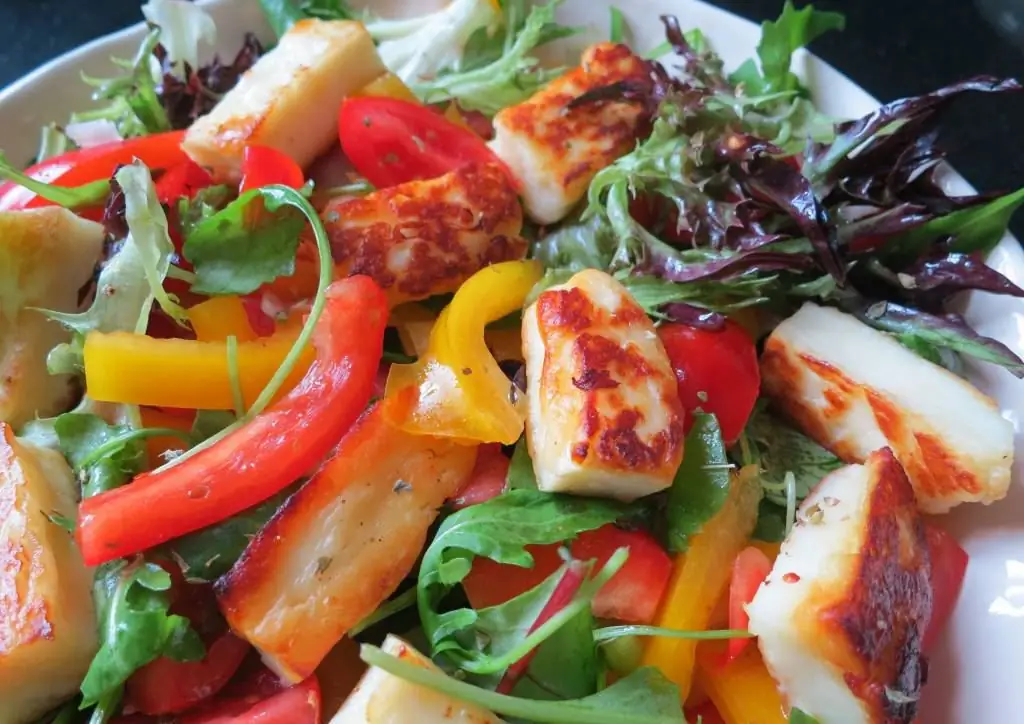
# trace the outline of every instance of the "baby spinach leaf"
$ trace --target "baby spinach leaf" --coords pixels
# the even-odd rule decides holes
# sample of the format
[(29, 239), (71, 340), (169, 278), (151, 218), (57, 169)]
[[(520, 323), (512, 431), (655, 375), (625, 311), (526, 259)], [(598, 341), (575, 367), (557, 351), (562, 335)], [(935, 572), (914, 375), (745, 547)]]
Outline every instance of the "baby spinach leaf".
[[(530, 567), (535, 563), (526, 546), (558, 543), (572, 538), (581, 532), (595, 529), (618, 519), (630, 511), (630, 506), (607, 501), (546, 494), (535, 490), (519, 489), (457, 512), (446, 519), (424, 554), (420, 569), (418, 585), (418, 602), (422, 624), (435, 654), (445, 652), (457, 659), (462, 667), (475, 673), (492, 673), (505, 667), (496, 665), (494, 657), (481, 653), (474, 643), (466, 644), (466, 636), (475, 629), (484, 613), (465, 607), (443, 612), (439, 611), (443, 598), (468, 574), (475, 556), (484, 556), (499, 563)], [(495, 611), (482, 619), (487, 626)]]
[(169, 614), (171, 578), (168, 573), (155, 564), (140, 559), (130, 562), (119, 560), (98, 569), (94, 585), (94, 595), (99, 613), (100, 650), (94, 658), (82, 683), (83, 708), (93, 705), (112, 692), (117, 691), (134, 671), (161, 656), (167, 656), (179, 661), (195, 661), (205, 656), (204, 646), (186, 618)]
[(211, 582), (228, 572), (244, 551), (252, 539), (270, 519), (294, 490), (293, 486), (264, 502), (210, 527), (195, 532), (173, 541), (169, 545), (169, 550), (188, 582)]
[(689, 538), (699, 532), (705, 523), (717, 513), (724, 503), (728, 494), (731, 465), (728, 461), (720, 427), (715, 415), (696, 412), (691, 432), (687, 436), (685, 444), (686, 453), (669, 491), (667, 513), (669, 550), (675, 553), (684, 551), (688, 548)]
[(500, 715), (534, 722), (554, 724), (683, 724), (685, 720), (681, 707), (678, 688), (655, 669), (649, 667), (640, 669), (598, 693), (584, 698), (560, 701), (539, 701), (498, 694), (452, 678), (439, 671), (428, 669), (397, 659), (372, 646), (364, 645), (360, 652), (364, 661), (403, 679), (439, 692), (453, 698), (475, 704)]
[(142, 469), (145, 462), (145, 450), (139, 437), (132, 435), (132, 429), (124, 425), (111, 426), (95, 414), (66, 413), (56, 418), (54, 425), (60, 448), (82, 485), (82, 497), (87, 498), (123, 485)]
[(265, 283), (294, 272), (296, 252), (305, 221), (292, 207), (292, 200), (281, 189), (271, 186), (246, 192), (222, 210), (195, 225), (186, 240), (183, 250), (184, 256), (194, 265), (196, 277), (193, 291), (212, 295), (245, 294), (253, 292)]
[(774, 21), (766, 21), (762, 26), (762, 34), (757, 50), (762, 72), (762, 83), (755, 88), (750, 85), (750, 77), (744, 74), (744, 78), (748, 83), (748, 91), (750, 95), (798, 90), (800, 86), (799, 80), (790, 70), (793, 52), (807, 45), (823, 34), (831, 30), (844, 30), (845, 18), (841, 13), (818, 11), (811, 4), (797, 10), (791, 1), (787, 0), (780, 16)]
[(511, 692), (515, 696), (529, 699), (550, 700), (579, 699), (596, 693), (598, 676), (597, 652), (593, 637), (595, 621), (591, 609), (583, 610), (538, 647), (525, 675)]
[(517, 442), (511, 458), (506, 480), (506, 486), (508, 490), (525, 489), (537, 490), (538, 485), (526, 438), (524, 437)]
[(822, 478), (845, 465), (839, 458), (782, 420), (763, 409), (757, 411), (750, 420), (744, 433), (755, 450), (766, 499), (777, 505), (785, 506), (787, 502), (782, 488), (785, 475), (790, 471), (794, 475), (797, 501), (803, 500)]

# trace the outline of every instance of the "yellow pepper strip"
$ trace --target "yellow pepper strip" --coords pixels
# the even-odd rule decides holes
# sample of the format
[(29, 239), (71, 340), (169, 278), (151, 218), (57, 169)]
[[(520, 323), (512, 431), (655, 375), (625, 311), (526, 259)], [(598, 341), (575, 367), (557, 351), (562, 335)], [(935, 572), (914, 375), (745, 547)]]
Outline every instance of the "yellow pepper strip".
[[(90, 332), (86, 337), (84, 348), (86, 383), (90, 397), (98, 401), (193, 409), (234, 409), (225, 342), (206, 342), (177, 339), (158, 339), (136, 334)], [(298, 328), (285, 328), (272, 336), (238, 344), (238, 374), (244, 402), (248, 406), (254, 402), (281, 364), (298, 335)], [(282, 396), (299, 382), (315, 357), (314, 349), (307, 347), (278, 395)]]
[[(707, 629), (715, 608), (730, 580), (733, 561), (746, 544), (755, 526), (761, 491), (755, 466), (749, 466), (733, 476), (728, 496), (722, 508), (691, 541), (687, 554), (676, 558), (667, 594), (662, 601), (656, 625), (667, 628), (698, 631)], [(687, 699), (692, 681), (697, 641), (657, 637), (650, 640), (645, 649), (642, 664), (657, 667), (679, 687), (683, 702)]]
[(724, 667), (717, 667), (713, 662), (720, 659), (724, 647), (711, 645), (720, 642), (705, 642), (700, 645), (697, 660), (696, 683), (704, 689), (726, 724), (785, 724), (788, 720), (782, 698), (774, 681), (763, 662), (756, 646), (748, 646), (741, 656)]
[(230, 336), (235, 336), (239, 342), (254, 341), (257, 337), (251, 326), (241, 298), (234, 296), (224, 296), (211, 298), (188, 309), (187, 314), (198, 340), (206, 342), (224, 341)]
[(428, 353), (431, 331), (437, 319), (437, 315), (425, 306), (415, 303), (405, 303), (392, 309), (388, 325), (396, 328), (402, 347), (406, 354), (419, 358)]
[(485, 325), (521, 308), (527, 296), (542, 274), (542, 267), (537, 261), (510, 261), (482, 268), (461, 286), (432, 329), (427, 353), (410, 365), (392, 365), (387, 382), (386, 395), (398, 403), (388, 406), (390, 422), (408, 432), (454, 438), (468, 442), (496, 442), (512, 445), (521, 435), (526, 415), (525, 402), (511, 392), (511, 384), (488, 349), (485, 340)]
[(420, 102), (418, 98), (408, 86), (397, 76), (390, 72), (386, 72), (353, 94), (354, 97), (387, 97), (416, 103)]

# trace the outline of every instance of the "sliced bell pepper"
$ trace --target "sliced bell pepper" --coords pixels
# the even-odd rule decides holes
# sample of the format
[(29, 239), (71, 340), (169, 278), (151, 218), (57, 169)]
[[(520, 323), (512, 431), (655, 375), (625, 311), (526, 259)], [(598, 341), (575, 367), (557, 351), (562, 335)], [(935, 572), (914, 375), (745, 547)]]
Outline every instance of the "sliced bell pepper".
[(235, 295), (212, 298), (188, 309), (187, 315), (198, 340), (202, 342), (223, 342), (230, 336), (235, 336), (238, 342), (250, 342), (256, 340), (258, 336), (253, 329), (243, 300)]
[[(207, 342), (179, 339), (160, 339), (124, 332), (105, 333), (89, 332), (84, 343), (84, 363), (87, 388), (91, 397), (98, 401), (193, 409), (234, 409), (227, 342)], [(247, 407), (252, 404), (283, 362), (299, 333), (298, 329), (291, 327), (283, 329), (272, 336), (239, 343), (237, 347), (238, 376), (243, 400)], [(306, 348), (281, 391), (279, 397), (298, 384), (316, 356), (312, 348)]]
[(420, 102), (414, 92), (397, 76), (389, 71), (383, 74), (362, 88), (352, 95), (356, 97), (383, 97), (394, 98), (415, 103)]
[[(655, 625), (665, 628), (700, 631), (707, 629), (717, 603), (726, 589), (730, 578), (733, 561), (746, 545), (756, 523), (758, 507), (762, 493), (755, 466), (749, 466), (733, 476), (727, 498), (722, 508), (691, 541), (689, 550), (676, 558), (672, 577)], [(691, 639), (651, 638), (646, 647), (643, 659), (644, 665), (657, 667), (679, 687), (683, 702), (687, 699), (692, 681), (697, 641)]]
[(249, 145), (243, 150), (242, 177), (239, 193), (276, 184), (284, 185), (296, 189), (301, 188), (305, 182), (302, 169), (290, 156), (276, 149), (265, 146)]
[[(152, 170), (171, 168), (189, 159), (179, 146), (184, 136), (184, 131), (175, 131), (125, 140), (69, 152), (30, 167), (26, 172), (32, 178), (57, 186), (69, 188), (97, 181), (109, 179), (120, 165), (129, 164), (137, 157)], [(0, 185), (0, 211), (39, 207), (53, 204), (30, 190), (11, 182)]]
[(213, 184), (213, 179), (210, 173), (187, 157), (184, 161), (166, 170), (155, 182), (156, 196), (161, 203), (169, 205), (173, 204), (183, 197), (191, 198), (199, 191)]
[(722, 642), (705, 642), (699, 645), (696, 672), (696, 682), (705, 691), (726, 724), (785, 724), (789, 721), (782, 698), (774, 681), (763, 662), (756, 646), (749, 647), (734, 661), (724, 668), (717, 665), (725, 654)]
[(386, 394), (398, 403), (389, 407), (392, 423), (411, 433), (452, 437), (463, 441), (514, 444), (522, 434), (526, 413), (524, 400), (515, 391), (486, 345), (484, 330), (487, 324), (520, 309), (529, 293), (541, 276), (543, 268), (535, 261), (510, 261), (483, 268), (461, 286), (432, 329), (427, 353), (414, 364), (392, 366)]
[[(144, 550), (215, 523), (262, 502), (310, 471), (339, 441), (368, 403), (382, 354), (387, 312), (386, 295), (371, 279), (359, 275), (329, 286), (324, 311), (316, 326), (314, 341), (319, 354), (299, 386), (264, 412), (183, 461), (137, 477), (132, 484), (89, 498), (80, 508), (76, 537), (86, 565), (95, 565)], [(162, 386), (173, 377), (189, 379), (179, 367), (175, 374), (152, 374), (152, 386)]]

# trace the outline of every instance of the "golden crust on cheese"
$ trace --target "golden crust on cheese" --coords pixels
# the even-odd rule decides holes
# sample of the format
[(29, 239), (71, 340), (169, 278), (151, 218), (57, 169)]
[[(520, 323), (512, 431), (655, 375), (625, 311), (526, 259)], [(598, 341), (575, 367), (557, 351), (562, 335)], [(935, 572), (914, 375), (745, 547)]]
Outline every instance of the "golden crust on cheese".
[(46, 518), (50, 512), (74, 519), (76, 513), (75, 498), (76, 483), (61, 454), (17, 441), (8, 425), (0, 422), (0, 703), (0, 723), (31, 721), (76, 692), (98, 647), (91, 590), (91, 574), (84, 564), (70, 534)]
[(797, 314), (782, 323), (768, 338), (761, 360), (763, 389), (774, 405), (791, 418), (804, 432), (847, 462), (861, 462), (874, 450), (888, 445), (907, 471), (923, 511), (937, 514), (963, 502), (993, 502), (1007, 495), (1013, 456), (1013, 426), (1001, 417), (995, 403), (964, 380), (912, 353), (892, 338), (837, 310), (806, 303)]
[(375, 192), (364, 197), (338, 199), (327, 206), (322, 215), (331, 239), (333, 255), (339, 269), (348, 274), (364, 274), (370, 276), (387, 291), (392, 301), (414, 300), (453, 291), (479, 269), (494, 263), (523, 258), (528, 245), (519, 235), (522, 228), (522, 211), (515, 192), (503, 170), (495, 164), (471, 164), (435, 179), (410, 182)]
[(589, 270), (576, 274), (567, 284), (544, 291), (524, 314), (523, 333), (529, 400), (528, 439), (540, 486), (544, 490), (606, 496), (629, 500), (669, 487), (682, 458), (684, 413), (679, 399), (676, 379), (665, 351), (647, 315), (623, 286), (604, 272)]
[(56, 345), (70, 341), (70, 332), (31, 307), (45, 308), (63, 312), (78, 312), (79, 291), (90, 282), (103, 248), (104, 232), (101, 225), (80, 218), (64, 208), (48, 207), (40, 209), (0, 212), (0, 420), (19, 428), (31, 419), (55, 415), (63, 411), (71, 400), (71, 377), (67, 375), (49, 375), (46, 365), (47, 355)]
[(528, 215), (540, 223), (552, 223), (562, 218), (585, 193), (594, 175), (633, 147), (641, 114), (637, 105), (623, 102), (600, 102), (567, 109), (570, 102), (587, 91), (617, 82), (644, 79), (649, 74), (643, 61), (623, 44), (599, 43), (584, 51), (581, 65), (553, 81), (527, 101), (500, 111), (494, 118), (495, 137), (490, 146), (522, 182), (524, 201)]
[(218, 180), (236, 180), (240, 177), (243, 152), (247, 145), (269, 146), (283, 152), (304, 168), (337, 140), (337, 114), (343, 100), (384, 73), (385, 69), (377, 55), (372, 38), (361, 23), (350, 21), (327, 21), (308, 19), (294, 24), (283, 36), (276, 47), (257, 62), (207, 115), (196, 120), (188, 130), (181, 146), (199, 164), (211, 168)]
[(914, 720), (927, 666), (920, 645), (931, 616), (930, 564), (924, 525), (907, 475), (888, 448), (872, 453), (864, 465), (848, 466), (827, 476), (799, 508), (796, 524), (784, 543), (771, 572), (748, 607), (751, 632), (758, 635), (763, 658), (790, 704), (821, 720), (841, 724), (905, 724)]
[(410, 572), (424, 545), (427, 532), (443, 502), (460, 488), (475, 463), (475, 448), (436, 438), (413, 435), (390, 428), (380, 406), (366, 413), (341, 442), (334, 456), (286, 503), (256, 537), (236, 565), (216, 584), (220, 607), (233, 630), (256, 646), (271, 669), (295, 683), (307, 677), (347, 631), (377, 608)]

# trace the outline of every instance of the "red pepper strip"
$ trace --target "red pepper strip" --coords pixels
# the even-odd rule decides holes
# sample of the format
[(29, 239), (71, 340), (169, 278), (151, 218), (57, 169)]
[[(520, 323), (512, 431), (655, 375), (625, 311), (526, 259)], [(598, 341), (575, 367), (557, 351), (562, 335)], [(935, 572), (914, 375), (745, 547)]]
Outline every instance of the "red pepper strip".
[(243, 153), (242, 174), (240, 193), (277, 184), (288, 186), (295, 189), (301, 188), (305, 182), (302, 169), (289, 155), (270, 147), (253, 145), (245, 148)]
[[(567, 565), (566, 569), (547, 602), (527, 632), (527, 637), (560, 611), (570, 604), (572, 600), (586, 579), (587, 567), (583, 562), (573, 561)], [(536, 653), (535, 649), (509, 667), (496, 689), (498, 693), (509, 694), (518, 681), (527, 670), (532, 659)]]
[(212, 176), (203, 168), (190, 159), (185, 159), (184, 161), (166, 170), (158, 179), (155, 184), (157, 198), (162, 204), (173, 205), (182, 197), (192, 198), (199, 190), (209, 187), (213, 182)]
[[(166, 169), (186, 161), (188, 157), (180, 147), (185, 131), (174, 131), (110, 143), (66, 153), (30, 167), (26, 172), (29, 176), (56, 186), (71, 187), (110, 178), (118, 166), (131, 163), (136, 157), (141, 160), (151, 169)], [(54, 204), (13, 182), (0, 184), (0, 211), (42, 207)]]
[(331, 284), (327, 291), (326, 307), (313, 335), (318, 355), (300, 384), (271, 408), (179, 464), (138, 476), (132, 484), (88, 499), (81, 506), (76, 537), (84, 559), (91, 566), (136, 553), (213, 524), (264, 501), (308, 472), (334, 447), (368, 404), (382, 353), (384, 332), (388, 316), (387, 301), (383, 292), (369, 277), (357, 276)]

